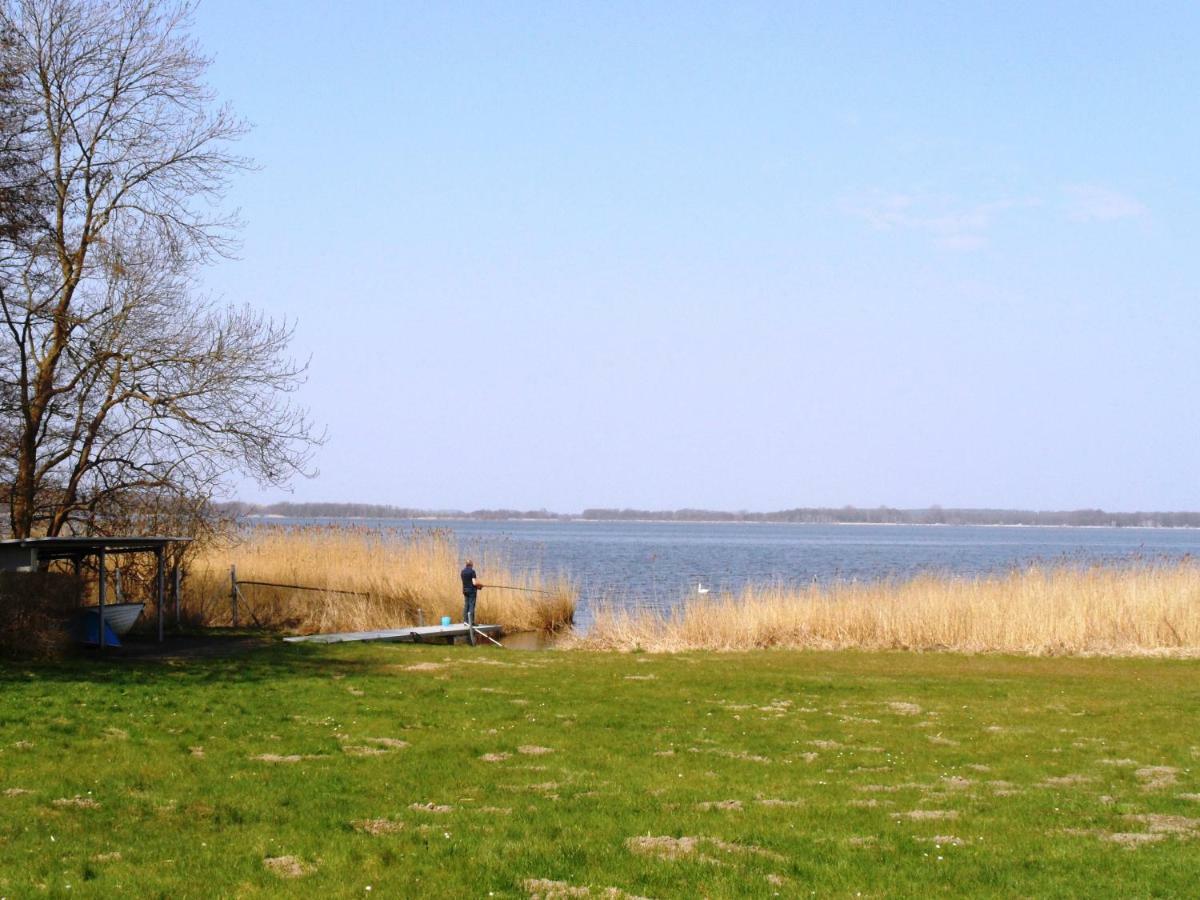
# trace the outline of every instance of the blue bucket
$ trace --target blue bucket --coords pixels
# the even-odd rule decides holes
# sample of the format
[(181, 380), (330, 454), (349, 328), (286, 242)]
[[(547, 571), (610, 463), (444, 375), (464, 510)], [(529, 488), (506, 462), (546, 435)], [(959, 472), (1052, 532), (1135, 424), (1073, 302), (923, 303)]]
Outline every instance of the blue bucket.
[(447, 615), (441, 616), (441, 626), (449, 626), (451, 623), (451, 617)]

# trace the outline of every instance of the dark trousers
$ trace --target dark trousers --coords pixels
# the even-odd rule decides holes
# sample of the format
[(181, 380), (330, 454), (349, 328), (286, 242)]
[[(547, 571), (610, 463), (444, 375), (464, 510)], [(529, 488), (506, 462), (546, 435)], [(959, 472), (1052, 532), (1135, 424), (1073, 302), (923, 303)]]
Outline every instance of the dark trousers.
[[(463, 619), (469, 626), (474, 626), (475, 622), (475, 611), (477, 596), (477, 592), (464, 593), (464, 604)], [(468, 632), (468, 642), (471, 647), (476, 645), (475, 633), (472, 627)]]

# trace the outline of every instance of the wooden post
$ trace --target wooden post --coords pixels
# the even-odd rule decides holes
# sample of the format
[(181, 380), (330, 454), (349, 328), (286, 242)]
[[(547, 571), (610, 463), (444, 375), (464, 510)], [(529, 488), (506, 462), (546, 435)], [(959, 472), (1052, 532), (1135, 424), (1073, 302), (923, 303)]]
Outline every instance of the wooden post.
[(98, 598), (98, 645), (101, 653), (103, 652), (104, 644), (104, 613), (106, 598), (106, 552), (100, 548), (98, 555), (98, 571), (99, 575)]
[(172, 584), (172, 588), (175, 617), (175, 624), (177, 631), (181, 630), (181, 569), (177, 562), (173, 567)]
[(165, 571), (164, 546), (158, 546), (156, 550), (156, 597), (158, 642), (164, 642), (164, 606), (165, 594), (164, 583)]
[(230, 569), (231, 585), (231, 611), (232, 625), (235, 629), (238, 625), (238, 590), (235, 565), (231, 565)]

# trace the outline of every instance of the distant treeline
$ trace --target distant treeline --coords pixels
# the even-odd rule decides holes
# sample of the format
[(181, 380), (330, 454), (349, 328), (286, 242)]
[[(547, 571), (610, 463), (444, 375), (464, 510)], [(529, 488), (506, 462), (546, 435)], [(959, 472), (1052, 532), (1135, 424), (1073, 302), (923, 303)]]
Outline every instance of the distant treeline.
[(888, 507), (864, 508), (847, 506), (838, 508), (799, 508), (770, 512), (731, 512), (691, 509), (671, 511), (654, 511), (623, 509), (586, 509), (580, 518), (594, 520), (705, 521), (732, 522), (842, 524), (1000, 525), (1159, 527), (1200, 527), (1200, 512), (1109, 512), (1098, 509), (1060, 511), (948, 508), (900, 509)]
[(434, 518), (558, 520), (783, 523), (840, 524), (1009, 525), (1149, 527), (1200, 527), (1200, 512), (1109, 512), (1098, 509), (1055, 511), (944, 508), (937, 506), (923, 509), (863, 508), (848, 506), (837, 508), (798, 508), (773, 512), (735, 512), (695, 509), (682, 509), (673, 511), (605, 508), (586, 509), (578, 515), (554, 513), (544, 510), (485, 509), (472, 511), (450, 510), (429, 510), (385, 505), (346, 503), (300, 503), (284, 502), (260, 505), (234, 501), (218, 505), (219, 511), (232, 516), (280, 516), (292, 518), (373, 518), (396, 519)]

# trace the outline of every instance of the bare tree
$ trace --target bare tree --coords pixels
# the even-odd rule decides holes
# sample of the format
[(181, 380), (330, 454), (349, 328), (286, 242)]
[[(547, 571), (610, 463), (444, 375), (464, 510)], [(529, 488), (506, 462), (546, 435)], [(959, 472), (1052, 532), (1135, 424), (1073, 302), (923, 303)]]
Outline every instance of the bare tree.
[(20, 244), (27, 236), (40, 206), (38, 192), (43, 187), (38, 179), (30, 140), (35, 118), (35, 110), (22, 96), (20, 89), (20, 61), (16, 52), (16, 36), (6, 29), (0, 29), (0, 240), (6, 245)]
[(0, 234), (0, 398), (4, 420), (0, 478), (13, 535), (58, 534), (85, 521), (91, 528), (112, 511), (153, 497), (189, 502), (210, 496), (233, 471), (276, 485), (305, 470), (316, 440), (306, 414), (288, 401), (305, 371), (286, 355), (292, 331), (246, 308), (228, 308), (196, 295), (197, 267), (231, 250), (236, 221), (218, 208), (230, 177), (250, 164), (230, 148), (246, 126), (215, 98), (203, 81), (208, 62), (187, 34), (191, 5), (144, 0), (0, 0), (0, 28), (10, 36), (11, 91), (37, 121), (25, 140), (40, 191), (20, 239)]

